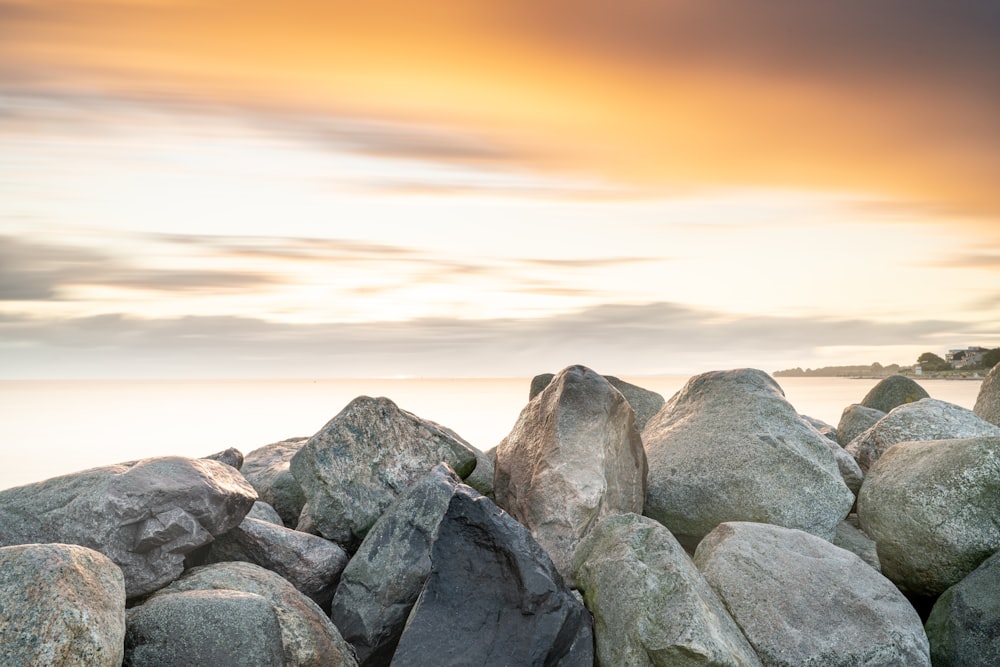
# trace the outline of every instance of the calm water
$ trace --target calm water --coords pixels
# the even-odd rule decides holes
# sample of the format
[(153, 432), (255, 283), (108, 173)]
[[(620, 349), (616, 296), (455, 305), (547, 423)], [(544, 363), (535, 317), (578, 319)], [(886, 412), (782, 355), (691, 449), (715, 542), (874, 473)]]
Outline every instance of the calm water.
[[(233, 446), (245, 452), (280, 439), (313, 434), (357, 395), (388, 396), (404, 409), (447, 426), (480, 449), (489, 449), (507, 434), (527, 400), (530, 379), (412, 379), (402, 380), (130, 381), (0, 381), (0, 489), (36, 481), (73, 471), (143, 457), (172, 454), (202, 456)], [(836, 425), (845, 406), (859, 401), (877, 381), (840, 378), (778, 378), (787, 398), (800, 412)], [(979, 381), (920, 380), (932, 397), (972, 409), (979, 391)], [(688, 377), (623, 378), (669, 398)]]

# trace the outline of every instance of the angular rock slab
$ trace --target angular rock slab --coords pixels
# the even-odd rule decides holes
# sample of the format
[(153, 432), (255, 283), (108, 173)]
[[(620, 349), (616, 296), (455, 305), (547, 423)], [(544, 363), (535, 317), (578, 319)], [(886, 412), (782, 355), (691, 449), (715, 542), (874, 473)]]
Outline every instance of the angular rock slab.
[(122, 663), (125, 629), (125, 584), (120, 568), (103, 554), (81, 546), (60, 544), (31, 544), (0, 548), (0, 663), (7, 665), (58, 665), (64, 667), (118, 667)]
[(663, 525), (651, 519), (634, 514), (625, 514), (605, 518), (582, 540), (575, 557), (576, 582), (594, 618), (597, 664), (608, 667), (623, 665), (639, 666), (711, 665), (715, 667), (743, 667), (761, 664), (743, 634), (681, 546)]
[(863, 407), (872, 408), (887, 413), (899, 406), (929, 398), (929, 393), (915, 381), (908, 377), (896, 374), (888, 377), (877, 383), (866, 395), (860, 403)]
[(928, 643), (918, 614), (895, 586), (855, 555), (806, 532), (765, 524), (733, 522), (721, 524), (700, 543), (693, 560), (721, 599), (765, 666), (786, 667), (813, 665), (828, 667), (854, 667), (860, 665), (917, 667), (930, 666)]
[(873, 426), (887, 414), (883, 411), (865, 407), (859, 404), (852, 404), (844, 409), (837, 427), (837, 441), (842, 447), (846, 447), (854, 438)]
[[(604, 378), (623, 395), (634, 411), (636, 429), (641, 432), (649, 420), (661, 409), (665, 402), (664, 397), (658, 393), (630, 383), (613, 376), (605, 375)], [(532, 379), (529, 392), (529, 401), (533, 399), (547, 387), (556, 375), (549, 373), (544, 373), (536, 376)]]
[(633, 411), (623, 396), (600, 375), (583, 366), (572, 366), (559, 373), (548, 386), (525, 406), (510, 434), (497, 446), (494, 482), (494, 492), (497, 504), (526, 526), (545, 549), (564, 578), (572, 584), (574, 550), (589, 528), (606, 516), (629, 512), (641, 513), (645, 501), (647, 466), (641, 439), (634, 425)]
[(271, 505), (279, 515), (285, 527), (295, 527), (305, 501), (305, 496), (299, 484), (289, 469), (290, 461), (309, 438), (299, 437), (276, 442), (254, 450), (245, 455), (241, 471), (247, 480), (257, 492), (261, 500)]
[(699, 540), (725, 521), (757, 521), (801, 529), (831, 540), (838, 523), (848, 514), (855, 497), (844, 482), (827, 439), (805, 422), (785, 399), (782, 390), (767, 373), (753, 369), (708, 372), (691, 378), (665, 405), (642, 433), (650, 466), (644, 514), (663, 523), (687, 549), (693, 550)]
[(935, 667), (995, 667), (1000, 664), (1000, 551), (992, 556), (965, 578), (944, 592), (936, 602), (926, 623), (925, 628), (930, 642), (932, 662)]
[(862, 529), (875, 541), (883, 573), (904, 591), (922, 596), (935, 596), (960, 581), (1000, 548), (1000, 437), (979, 437), (966, 439), (900, 443), (888, 450), (869, 471), (858, 498), (858, 516)]
[(0, 492), (0, 545), (52, 542), (78, 544), (106, 554), (123, 570), (128, 598), (133, 598), (156, 590), (182, 573), (185, 555), (239, 524), (256, 499), (256, 493), (235, 468), (212, 460), (162, 457), (126, 464), (98, 468)]
[(304, 444), (291, 460), (290, 468), (308, 500), (299, 519), (324, 537), (335, 541), (349, 551), (353, 551), (381, 514), (415, 479), (440, 462), (445, 462), (462, 477), (471, 473), (477, 463), (474, 449), (451, 430), (400, 409), (390, 399), (363, 397), (355, 399)]
[(996, 364), (987, 374), (981, 385), (974, 408), (974, 413), (987, 422), (1000, 426), (1000, 364)]
[(891, 447), (900, 442), (967, 438), (988, 435), (1000, 435), (1000, 427), (983, 420), (970, 410), (941, 400), (928, 398), (896, 407), (880, 420), (849, 443), (845, 449), (856, 459), (862, 470), (866, 471)]

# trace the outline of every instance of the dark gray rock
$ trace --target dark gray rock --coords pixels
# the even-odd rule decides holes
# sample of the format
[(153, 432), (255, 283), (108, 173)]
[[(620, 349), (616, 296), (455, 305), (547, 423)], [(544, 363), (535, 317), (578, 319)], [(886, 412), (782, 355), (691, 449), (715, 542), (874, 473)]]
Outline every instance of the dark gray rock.
[(279, 526), (284, 527), (284, 524), (280, 516), (274, 508), (266, 502), (258, 500), (252, 506), (246, 517), (268, 522)]
[(94, 469), (0, 492), (0, 545), (54, 542), (77, 544), (99, 551), (110, 558), (123, 570), (128, 598), (144, 595), (171, 581), (183, 572), (185, 555), (239, 524), (256, 499), (256, 493), (239, 472), (227, 465), (212, 460), (164, 457)]
[(987, 374), (981, 385), (973, 411), (981, 418), (993, 424), (1000, 426), (1000, 364), (996, 364)]
[(299, 484), (289, 469), (289, 464), (292, 457), (304, 445), (308, 438), (302, 437), (279, 441), (251, 451), (245, 456), (241, 472), (257, 492), (261, 500), (268, 503), (277, 511), (285, 526), (296, 527), (305, 500), (305, 496)]
[(472, 473), (465, 478), (464, 482), (483, 495), (493, 500), (495, 498), (494, 487), (495, 465), (495, 447), (487, 452), (475, 451), (476, 459), (476, 466)]
[(511, 433), (497, 446), (494, 485), (497, 504), (526, 526), (552, 559), (563, 578), (572, 585), (574, 550), (589, 528), (606, 516), (629, 512), (642, 513), (645, 496), (647, 465), (641, 439), (635, 427), (632, 409), (622, 395), (600, 375), (583, 366), (572, 366), (559, 373), (549, 385), (524, 407)]
[(125, 584), (120, 568), (103, 554), (81, 546), (60, 544), (31, 544), (0, 548), (0, 664), (13, 666), (58, 665), (62, 667), (119, 667), (122, 661), (125, 630)]
[(211, 460), (215, 460), (240, 470), (244, 461), (244, 456), (238, 449), (230, 447), (225, 450), (210, 455), (202, 458)]
[(764, 665), (788, 667), (811, 665), (827, 667), (859, 667), (863, 665), (917, 667), (930, 665), (928, 644), (919, 616), (904, 596), (886, 579), (852, 553), (802, 531), (764, 524), (735, 522), (721, 524), (700, 543), (693, 560), (745, 634)]
[(1000, 664), (1000, 551), (986, 560), (975, 570), (959, 582), (945, 591), (935, 603), (925, 626), (930, 643), (933, 667), (995, 667)]
[[(604, 378), (616, 389), (621, 393), (632, 408), (635, 416), (636, 429), (641, 432), (650, 419), (661, 409), (665, 402), (664, 397), (658, 393), (630, 383), (613, 376), (605, 375)], [(555, 375), (550, 373), (536, 375), (532, 380), (529, 392), (529, 401), (533, 399), (550, 384)]]
[(310, 530), (335, 541), (349, 551), (353, 551), (384, 510), (418, 477), (440, 462), (445, 462), (463, 477), (472, 472), (476, 464), (475, 449), (449, 429), (400, 409), (390, 399), (362, 397), (355, 399), (317, 433), (292, 457), (290, 468), (308, 500), (300, 516)]
[(886, 413), (880, 410), (865, 407), (859, 404), (853, 404), (844, 409), (837, 430), (837, 441), (842, 447), (846, 447), (852, 440), (878, 422)]
[(860, 403), (863, 407), (872, 408), (887, 413), (899, 406), (918, 401), (929, 397), (929, 393), (915, 381), (905, 376), (897, 374), (887, 377), (876, 384), (865, 396)]

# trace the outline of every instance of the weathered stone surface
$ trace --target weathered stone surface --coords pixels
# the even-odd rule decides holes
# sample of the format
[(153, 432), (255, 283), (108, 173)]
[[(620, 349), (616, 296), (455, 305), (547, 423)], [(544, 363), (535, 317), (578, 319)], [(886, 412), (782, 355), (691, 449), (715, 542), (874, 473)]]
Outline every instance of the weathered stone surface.
[(295, 527), (305, 501), (305, 496), (299, 484), (289, 469), (289, 464), (292, 457), (304, 444), (309, 438), (301, 437), (276, 442), (254, 450), (245, 455), (241, 472), (258, 493), (260, 499), (271, 505), (281, 517), (284, 525), (288, 527)]
[(185, 555), (239, 524), (256, 499), (256, 493), (239, 472), (229, 466), (212, 460), (164, 457), (94, 469), (0, 492), (0, 545), (52, 542), (77, 544), (99, 551), (109, 557), (122, 569), (129, 599), (146, 594), (173, 580), (183, 571)]
[(915, 381), (905, 376), (897, 374), (887, 377), (875, 385), (866, 395), (860, 403), (863, 407), (872, 408), (887, 413), (899, 406), (918, 401), (929, 397), (929, 393)]
[[(853, 521), (846, 520), (838, 524), (832, 543), (837, 546), (853, 553), (877, 571), (881, 573), (881, 566), (879, 561), (875, 542), (862, 532)], [(856, 520), (856, 515), (849, 515), (849, 519), (853, 516)]]
[(475, 451), (476, 459), (476, 466), (472, 473), (465, 478), (464, 482), (483, 495), (491, 499), (495, 499), (494, 488), (495, 462), (495, 447), (487, 452)]
[(445, 462), (463, 477), (471, 473), (476, 464), (475, 450), (451, 430), (400, 409), (390, 399), (363, 397), (355, 399), (317, 433), (292, 457), (290, 468), (308, 498), (299, 520), (306, 520), (309, 528), (353, 551), (380, 515), (415, 479), (440, 462)]
[(29, 666), (56, 665), (63, 667), (118, 667), (122, 663), (125, 629), (125, 584), (120, 568), (103, 554), (81, 546), (60, 544), (30, 544), (0, 548), (0, 664)]
[(602, 376), (583, 366), (571, 366), (558, 374), (552, 382), (523, 409), (512, 431), (497, 447), (494, 487), (497, 504), (526, 526), (545, 549), (564, 578), (571, 583), (573, 574), (572, 560), (575, 548), (590, 527), (606, 516), (627, 512), (641, 513), (644, 504), (647, 467), (641, 439), (634, 425), (633, 411), (620, 392), (613, 388)]
[(391, 665), (467, 664), (472, 665), (592, 665), (594, 661), (592, 623), (588, 610), (563, 584), (549, 557), (524, 527), (490, 501), (467, 486), (459, 485), (452, 497), (431, 551), (431, 571), (410, 614), (394, 655)]
[[(658, 393), (630, 383), (613, 376), (605, 375), (604, 378), (623, 395), (633, 410), (637, 430), (641, 432), (650, 419), (661, 409), (665, 402), (664, 397)], [(536, 375), (532, 380), (529, 392), (529, 401), (533, 399), (550, 384), (555, 375), (550, 373)]]
[(128, 611), (124, 667), (186, 667), (191, 665), (282, 667), (283, 662), (280, 630), (274, 610), (269, 602), (260, 596), (248, 593), (225, 590), (201, 590), (158, 596)]
[(280, 516), (274, 508), (266, 502), (258, 500), (252, 506), (246, 517), (268, 522), (279, 526), (284, 527), (284, 524)]
[(973, 411), (981, 418), (993, 424), (1000, 426), (1000, 364), (996, 364), (987, 374), (981, 385)]
[(837, 430), (837, 441), (842, 447), (846, 447), (852, 440), (878, 422), (887, 413), (857, 404), (853, 404), (844, 409)]
[(721, 524), (701, 542), (693, 559), (744, 633), (765, 666), (794, 667), (809, 665), (828, 667), (858, 667), (864, 665), (911, 667), (930, 666), (928, 643), (919, 616), (903, 595), (886, 579), (856, 556), (806, 532), (772, 525), (734, 522)]
[(843, 448), (834, 440), (827, 438), (827, 445), (833, 454), (842, 479), (851, 492), (856, 496), (863, 482), (864, 474), (861, 468), (852, 455)]
[(870, 469), (858, 498), (858, 514), (862, 529), (876, 542), (883, 573), (906, 592), (924, 596), (938, 595), (962, 579), (1000, 548), (1000, 437), (978, 437), (966, 439), (900, 443), (888, 450)]
[(988, 435), (1000, 435), (1000, 427), (983, 420), (970, 410), (944, 401), (927, 398), (895, 408), (870, 428), (851, 441), (845, 449), (856, 459), (862, 470), (867, 471), (876, 460), (895, 444), (906, 441), (923, 441), (964, 438)]
[(1000, 664), (1000, 552), (997, 552), (966, 577), (943, 593), (935, 604), (925, 626), (930, 643), (933, 667), (995, 667)]
[(575, 555), (576, 582), (594, 619), (597, 664), (608, 667), (623, 665), (645, 666), (711, 665), (715, 667), (760, 665), (759, 660), (740, 630), (678, 542), (661, 523), (635, 514), (622, 514), (603, 519), (582, 541)]
[(689, 551), (720, 522), (750, 520), (799, 528), (829, 540), (853, 504), (854, 495), (845, 484), (827, 440), (801, 418), (785, 398), (779, 386), (766, 373), (753, 369), (708, 372), (690, 379), (647, 426), (643, 434), (649, 465), (649, 473), (645, 514), (663, 523)]
[(800, 414), (800, 418), (818, 431), (822, 435), (833, 442), (837, 442), (837, 429), (833, 426), (819, 419), (808, 416), (809, 415)]
[(211, 460), (215, 460), (240, 470), (243, 464), (244, 458), (243, 454), (236, 448), (231, 447), (224, 450), (202, 458)]
[(211, 546), (205, 563), (243, 561), (256, 564), (280, 575), (291, 583), (295, 588), (318, 604), (321, 608), (328, 609), (341, 574), (348, 560), (347, 554), (337, 544), (317, 536), (292, 530), (267, 522), (247, 517), (239, 526), (217, 537)]
[[(193, 568), (152, 598), (167, 597), (187, 591), (234, 591), (256, 595), (266, 600), (273, 609), (278, 622), (285, 667), (351, 667), (357, 664), (351, 648), (343, 639), (337, 629), (321, 609), (280, 576), (259, 566), (243, 562), (228, 562)], [(231, 664), (248, 665), (253, 663), (246, 660)]]

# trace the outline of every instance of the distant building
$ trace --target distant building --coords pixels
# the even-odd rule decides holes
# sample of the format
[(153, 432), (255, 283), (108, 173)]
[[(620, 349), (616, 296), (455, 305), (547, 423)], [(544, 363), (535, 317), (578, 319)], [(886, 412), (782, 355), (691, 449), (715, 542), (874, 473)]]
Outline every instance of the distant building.
[(987, 348), (979, 347), (971, 347), (963, 349), (957, 349), (949, 350), (945, 358), (952, 368), (968, 368), (980, 366), (982, 363), (984, 354), (989, 351)]

